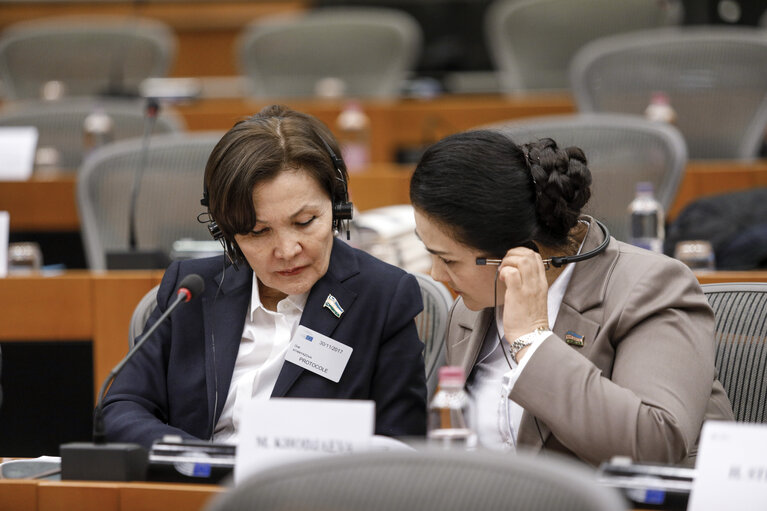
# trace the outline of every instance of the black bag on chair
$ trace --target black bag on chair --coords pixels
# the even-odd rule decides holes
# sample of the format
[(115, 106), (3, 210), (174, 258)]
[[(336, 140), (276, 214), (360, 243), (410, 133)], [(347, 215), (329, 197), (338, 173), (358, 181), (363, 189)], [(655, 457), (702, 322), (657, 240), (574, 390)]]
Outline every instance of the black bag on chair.
[(712, 196), (699, 199), (686, 206), (676, 219), (668, 226), (664, 249), (667, 254), (673, 255), (676, 242), (688, 240), (706, 240), (710, 242), (715, 252), (716, 268), (720, 270), (746, 270), (767, 267), (767, 186), (743, 191)]

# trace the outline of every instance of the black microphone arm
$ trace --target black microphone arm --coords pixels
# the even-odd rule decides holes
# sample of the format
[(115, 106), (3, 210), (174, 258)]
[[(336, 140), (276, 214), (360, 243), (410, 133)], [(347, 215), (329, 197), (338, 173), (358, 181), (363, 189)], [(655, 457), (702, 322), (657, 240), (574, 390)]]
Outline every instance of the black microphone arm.
[(62, 463), (62, 479), (73, 480), (95, 480), (120, 481), (141, 480), (145, 479), (148, 462), (147, 450), (138, 444), (124, 443), (106, 443), (106, 438), (103, 416), (104, 399), (109, 386), (155, 331), (181, 303), (186, 303), (204, 291), (204, 281), (198, 274), (190, 274), (183, 278), (176, 292), (176, 296), (167, 309), (149, 329), (141, 335), (140, 339), (127, 354), (111, 371), (101, 387), (94, 412), (93, 423), (93, 442), (77, 442), (60, 445), (60, 452)]
[(167, 309), (147, 331), (141, 334), (140, 338), (124, 358), (112, 369), (102, 385), (98, 395), (97, 402), (94, 412), (93, 431), (93, 441), (97, 444), (105, 444), (105, 435), (103, 417), (103, 403), (106, 392), (112, 382), (154, 332), (170, 315), (180, 304), (188, 302), (193, 298), (199, 295), (204, 289), (204, 281), (198, 274), (189, 274), (182, 280), (176, 293), (176, 297)]

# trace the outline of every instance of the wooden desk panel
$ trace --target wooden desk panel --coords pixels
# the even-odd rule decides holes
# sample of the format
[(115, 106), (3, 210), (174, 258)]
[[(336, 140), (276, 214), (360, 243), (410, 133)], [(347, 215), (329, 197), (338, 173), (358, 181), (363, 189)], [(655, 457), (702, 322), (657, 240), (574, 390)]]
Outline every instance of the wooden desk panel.
[(680, 185), (675, 199), (667, 215), (669, 220), (673, 220), (687, 204), (699, 198), (729, 192), (739, 191), (751, 188), (767, 186), (767, 160), (758, 160), (753, 162), (721, 161), (691, 161), (688, 165), (683, 179)]
[(0, 511), (37, 511), (37, 489), (38, 481), (30, 480), (0, 479)]
[(197, 484), (170, 484), (148, 483), (130, 483), (122, 486), (120, 490), (120, 510), (165, 511), (174, 509), (183, 510), (193, 510), (202, 509), (213, 497), (227, 489), (221, 486)]
[[(371, 157), (374, 162), (393, 162), (397, 149), (424, 146), (450, 134), (494, 122), (541, 115), (575, 113), (574, 102), (569, 94), (538, 93), (517, 96), (487, 95), (446, 95), (427, 100), (408, 99), (396, 100), (365, 100), (362, 105), (371, 122)], [(189, 130), (228, 130), (237, 120), (255, 113), (270, 104), (285, 104), (296, 110), (314, 115), (333, 130), (336, 119), (344, 104), (342, 100), (331, 100), (280, 98), (261, 100), (245, 98), (211, 98), (175, 107), (184, 119)]]
[(103, 482), (90, 482), (68, 481), (66, 482), (40, 482), (37, 487), (38, 511), (120, 511), (120, 487), (119, 483)]
[(111, 370), (128, 351), (128, 328), (133, 310), (142, 296), (162, 279), (163, 271), (130, 271), (94, 273), (83, 270), (48, 276), (42, 275), (12, 276), (0, 280), (0, 309), (2, 316), (0, 323), (0, 342), (93, 340), (94, 381), (94, 396)]
[(18, 232), (27, 231), (51, 231), (64, 232), (78, 231), (80, 227), (75, 193), (76, 187), (76, 177), (74, 173), (63, 173), (47, 178), (33, 178), (27, 181), (0, 181), (0, 210), (10, 212), (10, 230)]
[(7, 341), (85, 340), (91, 339), (93, 330), (91, 316), (93, 308), (91, 278), (88, 272), (76, 271), (57, 276), (45, 277), (36, 275), (22, 276), (10, 276), (0, 280), (0, 309), (2, 316), (0, 323), (0, 340)]
[(697, 274), (698, 281), (702, 284), (713, 283), (749, 282), (767, 282), (767, 270), (753, 270), (751, 271), (717, 271)]

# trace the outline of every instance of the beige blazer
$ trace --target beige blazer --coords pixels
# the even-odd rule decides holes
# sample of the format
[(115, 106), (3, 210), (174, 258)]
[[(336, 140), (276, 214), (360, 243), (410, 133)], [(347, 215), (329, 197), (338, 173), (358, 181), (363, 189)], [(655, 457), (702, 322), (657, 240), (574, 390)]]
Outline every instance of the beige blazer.
[[(679, 261), (611, 239), (605, 251), (593, 258), (576, 263), (552, 333), (533, 354), (508, 397), (525, 409), (516, 441), (520, 447), (539, 452), (543, 438), (545, 450), (569, 454), (595, 465), (621, 454), (640, 462), (693, 463), (702, 424), (705, 419), (734, 420), (731, 406), (715, 374), (714, 316), (693, 273)], [(448, 364), (463, 366), (469, 376), (493, 318), (492, 307), (475, 313), (467, 309), (459, 297), (451, 310), (446, 342)], [(583, 217), (591, 223), (582, 251), (594, 250), (605, 237), (590, 217)], [(582, 337), (583, 345), (567, 344), (565, 338)], [(539, 433), (534, 418), (538, 419)]]

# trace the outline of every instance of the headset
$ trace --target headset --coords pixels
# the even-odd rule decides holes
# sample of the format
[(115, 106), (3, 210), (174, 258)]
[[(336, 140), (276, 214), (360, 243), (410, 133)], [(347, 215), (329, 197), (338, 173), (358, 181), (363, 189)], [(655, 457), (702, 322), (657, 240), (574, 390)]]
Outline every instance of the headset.
[[(592, 258), (603, 252), (607, 248), (611, 236), (608, 227), (598, 220), (593, 219), (603, 232), (604, 236), (604, 241), (595, 249), (585, 253), (566, 256), (557, 256), (542, 260), (547, 271), (550, 266), (560, 267), (570, 263), (574, 263)], [(476, 265), (482, 265), (497, 266), (501, 264), (502, 259), (476, 258)]]
[[(332, 224), (335, 235), (345, 226), (347, 240), (350, 239), (349, 221), (353, 216), (353, 205), (348, 198), (348, 186), (344, 171), (346, 167), (342, 159), (338, 157), (326, 141), (318, 135), (318, 136), (328, 153), (334, 168), (338, 174), (337, 180), (341, 183), (341, 194), (332, 193)], [(213, 239), (220, 242), (224, 248), (227, 258), (236, 271), (238, 270), (236, 262), (239, 250), (235, 242), (227, 238), (211, 214), (209, 207), (209, 195), (206, 182), (204, 188), (200, 204), (207, 209), (197, 217), (200, 223), (207, 223), (207, 228)]]

